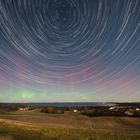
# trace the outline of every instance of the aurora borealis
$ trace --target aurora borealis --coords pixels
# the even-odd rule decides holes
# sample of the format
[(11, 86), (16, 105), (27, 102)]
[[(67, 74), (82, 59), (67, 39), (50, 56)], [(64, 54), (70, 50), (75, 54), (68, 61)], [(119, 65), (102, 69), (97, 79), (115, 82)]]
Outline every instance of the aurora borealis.
[(99, 102), (114, 101), (125, 102), (129, 101), (136, 102), (140, 101), (140, 0), (0, 0), (0, 102)]

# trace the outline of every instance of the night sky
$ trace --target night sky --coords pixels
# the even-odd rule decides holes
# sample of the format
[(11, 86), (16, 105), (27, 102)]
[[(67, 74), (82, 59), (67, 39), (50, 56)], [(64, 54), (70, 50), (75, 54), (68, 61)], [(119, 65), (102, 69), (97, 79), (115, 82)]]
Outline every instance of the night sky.
[(0, 102), (105, 102), (109, 101), (130, 102), (136, 102), (140, 101), (140, 0), (0, 0)]

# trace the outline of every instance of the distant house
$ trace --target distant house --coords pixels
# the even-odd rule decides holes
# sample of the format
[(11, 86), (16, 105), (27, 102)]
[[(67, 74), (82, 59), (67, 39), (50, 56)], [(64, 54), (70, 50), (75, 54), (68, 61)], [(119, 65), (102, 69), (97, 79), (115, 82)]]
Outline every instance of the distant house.
[(54, 107), (46, 107), (46, 108), (45, 112), (48, 113), (55, 113), (56, 108)]
[(25, 109), (23, 108), (19, 108), (20, 109), (17, 109), (21, 111)]
[(74, 114), (75, 113), (79, 111), (76, 109), (73, 110)]
[(137, 108), (135, 109), (128, 109), (125, 113), (126, 115), (136, 117), (140, 117), (140, 112)]
[(29, 110), (29, 107), (20, 107), (18, 110), (22, 111)]
[(140, 111), (140, 108), (136, 108), (136, 111)]
[(126, 107), (122, 106), (113, 106), (108, 109), (111, 111), (124, 111), (129, 107), (124, 106)]
[(42, 108), (41, 112), (50, 113), (63, 114), (64, 113), (64, 109), (63, 108), (55, 107), (45, 107), (43, 108)]
[(129, 116), (133, 116), (134, 114), (135, 113), (131, 110), (128, 110), (124, 113)]
[(109, 108), (109, 110), (113, 110), (117, 107), (113, 106)]

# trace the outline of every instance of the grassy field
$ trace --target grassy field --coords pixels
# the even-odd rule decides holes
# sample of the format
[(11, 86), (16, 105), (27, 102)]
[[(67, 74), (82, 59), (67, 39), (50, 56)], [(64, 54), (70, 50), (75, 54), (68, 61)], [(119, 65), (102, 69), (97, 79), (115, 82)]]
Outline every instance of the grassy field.
[(40, 113), (40, 110), (36, 109), (38, 110), (24, 111), (6, 112), (1, 110), (0, 113), (0, 140), (139, 140), (140, 138), (140, 118), (118, 117), (96, 117), (88, 118), (90, 117), (83, 116), (78, 113), (72, 113), (67, 112), (64, 114), (50, 114)]

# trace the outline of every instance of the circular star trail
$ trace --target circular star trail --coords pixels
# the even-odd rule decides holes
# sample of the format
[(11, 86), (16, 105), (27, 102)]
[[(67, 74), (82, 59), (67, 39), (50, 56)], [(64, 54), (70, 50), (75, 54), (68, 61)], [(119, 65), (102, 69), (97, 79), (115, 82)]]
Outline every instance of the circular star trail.
[[(94, 98), (98, 100), (109, 100), (118, 95), (118, 100), (123, 99), (127, 96), (132, 98), (140, 97), (140, 90), (139, 86), (140, 82), (140, 7), (140, 0), (73, 0), (1, 0), (0, 3), (0, 89), (5, 92), (5, 88), (9, 89), (13, 92), (19, 87), (41, 91), (45, 89), (49, 88), (50, 92), (55, 92), (54, 96), (59, 96), (63, 89), (67, 89), (80, 95), (79, 96), (79, 102), (85, 99), (90, 101)], [(97, 96), (103, 96), (101, 95), (109, 96), (104, 99)], [(81, 94), (81, 90), (88, 93)], [(52, 91), (56, 87), (59, 89)], [(76, 100), (78, 97), (74, 95)]]

